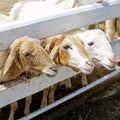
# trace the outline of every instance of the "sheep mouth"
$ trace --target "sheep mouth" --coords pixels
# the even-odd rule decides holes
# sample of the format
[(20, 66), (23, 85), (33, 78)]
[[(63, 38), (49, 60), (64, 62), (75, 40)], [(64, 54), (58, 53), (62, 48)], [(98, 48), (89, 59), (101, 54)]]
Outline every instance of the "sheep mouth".
[(48, 70), (48, 68), (43, 70), (42, 72), (47, 76), (50, 77), (55, 77), (58, 72), (58, 69), (55, 67), (50, 67)]
[(90, 69), (80, 68), (83, 73), (87, 74), (91, 73), (93, 69)]
[(95, 58), (94, 57), (93, 62), (94, 62), (96, 67), (99, 68), (101, 65), (102, 64), (101, 61)]
[(114, 70), (115, 69), (115, 65), (113, 65), (111, 66), (103, 63), (104, 67), (105, 67), (110, 70)]
[(52, 78), (56, 76), (56, 74), (52, 75), (50, 74), (46, 74), (46, 76)]

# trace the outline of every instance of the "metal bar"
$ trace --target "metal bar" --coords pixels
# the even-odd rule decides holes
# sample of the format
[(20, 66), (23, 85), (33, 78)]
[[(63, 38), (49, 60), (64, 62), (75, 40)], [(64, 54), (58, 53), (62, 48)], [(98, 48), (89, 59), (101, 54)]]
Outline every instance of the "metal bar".
[(36, 77), (30, 78), (32, 79), (22, 80), (20, 79), (7, 82), (4, 84), (0, 85), (0, 108), (1, 108), (11, 103), (26, 97), (27, 96), (34, 94), (43, 90), (46, 88), (50, 87), (50, 86), (62, 81), (79, 73), (81, 72), (76, 72), (74, 71), (70, 68), (65, 66), (61, 66), (60, 69), (58, 66), (58, 71), (59, 71), (57, 75), (56, 76), (52, 78), (48, 77), (44, 74)]
[(67, 102), (65, 101), (69, 100), (74, 97), (90, 89), (91, 88), (92, 88), (107, 80), (112, 77), (120, 73), (120, 69), (118, 70), (117, 70), (111, 73), (106, 75), (103, 77), (99, 79), (94, 82), (93, 82), (86, 86), (79, 89), (74, 92), (73, 92), (70, 94), (58, 100), (51, 104), (46, 106), (47, 107), (41, 108), (31, 113), (30, 114), (19, 119), (17, 120), (29, 120), (47, 111), (48, 110), (49, 110), (63, 103), (63, 102)]

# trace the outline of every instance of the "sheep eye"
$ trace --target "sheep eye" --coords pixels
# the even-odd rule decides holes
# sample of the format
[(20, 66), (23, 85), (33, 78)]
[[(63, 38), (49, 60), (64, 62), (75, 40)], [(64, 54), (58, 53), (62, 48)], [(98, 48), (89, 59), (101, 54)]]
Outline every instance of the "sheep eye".
[(70, 49), (68, 48), (72, 49), (70, 45), (66, 45), (62, 48), (66, 49)]
[(93, 42), (89, 42), (88, 45), (91, 46), (94, 44)]
[(23, 55), (26, 57), (28, 57), (32, 55), (28, 52)]

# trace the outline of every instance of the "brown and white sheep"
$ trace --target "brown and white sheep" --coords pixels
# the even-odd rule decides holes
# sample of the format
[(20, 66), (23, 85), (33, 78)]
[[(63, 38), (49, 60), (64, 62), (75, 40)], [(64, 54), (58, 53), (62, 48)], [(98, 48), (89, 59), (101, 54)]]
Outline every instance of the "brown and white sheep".
[[(22, 73), (27, 72), (33, 72), (39, 74), (43, 73), (47, 75), (54, 76), (56, 75), (57, 71), (56, 65), (55, 64), (51, 59), (45, 50), (41, 47), (40, 42), (40, 40), (33, 38), (32, 38), (25, 36), (26, 37), (22, 37), (14, 41), (10, 47), (11, 48), (0, 53), (0, 57), (2, 58), (0, 61), (0, 82), (4, 82), (9, 81), (15, 79), (21, 75)], [(14, 112), (17, 108), (17, 102), (15, 102), (11, 104), (11, 110), (9, 118), (9, 120), (13, 120), (14, 118)]]
[(57, 69), (55, 64), (54, 63), (43, 48), (41, 47), (40, 42), (38, 39), (30, 38), (26, 36), (18, 39), (13, 42), (10, 48), (10, 52), (2, 69), (3, 72), (2, 73), (0, 76), (0, 82), (3, 82), (8, 81), (14, 79), (15, 79), (22, 73), (26, 71), (30, 71), (43, 73), (52, 75), (56, 75)]

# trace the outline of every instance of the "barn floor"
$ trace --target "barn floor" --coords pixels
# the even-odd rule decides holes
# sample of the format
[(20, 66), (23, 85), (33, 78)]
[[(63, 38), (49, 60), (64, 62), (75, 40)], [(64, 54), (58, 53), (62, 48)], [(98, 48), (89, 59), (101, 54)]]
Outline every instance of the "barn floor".
[(94, 120), (120, 120), (120, 94), (116, 94), (116, 95), (106, 98), (102, 99), (103, 100), (98, 100), (94, 102), (87, 102), (79, 106), (77, 106), (71, 110), (61, 116), (57, 118), (54, 119), (57, 120), (69, 120), (67, 119), (72, 120), (93, 120), (94, 117)]
[[(101, 85), (97, 86), (89, 91), (82, 94), (63, 104), (33, 119), (34, 120), (120, 120), (120, 75), (117, 76), (113, 78)], [(79, 80), (80, 78), (80, 76), (79, 76), (74, 79), (72, 79), (73, 88), (70, 90), (66, 91), (64, 87), (62, 86), (57, 89), (56, 94), (56, 99), (57, 99), (71, 92), (80, 87), (81, 87), (81, 84)], [(12, 6), (12, 4), (17, 0), (0, 0), (0, 13), (2, 13), (8, 15), (9, 10)], [(108, 71), (102, 68), (103, 69), (96, 70), (90, 75), (88, 76), (89, 82), (89, 83), (112, 71)], [(37, 93), (39, 94), (34, 95), (33, 100), (31, 107), (31, 111), (33, 111), (39, 108), (42, 95), (42, 93)], [(24, 99), (20, 101), (19, 102), (19, 107), (15, 115), (15, 120), (23, 116), (24, 103)], [(5, 106), (7, 107), (1, 109), (0, 116), (0, 120), (7, 120), (9, 114), (10, 108), (9, 106)], [(120, 62), (120, 57), (119, 60)]]
[[(69, 111), (65, 112), (63, 112), (67, 110), (65, 108), (60, 111), (60, 110), (55, 113), (57, 111), (50, 112), (52, 113), (44, 114), (48, 117), (42, 116), (42, 117), (40, 116), (33, 119), (34, 120), (120, 120), (120, 94), (115, 94), (117, 95), (114, 95), (110, 97), (105, 98), (101, 100), (98, 100), (94, 102), (85, 102), (84, 104), (80, 105), (79, 106), (79, 102), (77, 106), (75, 106), (74, 105), (69, 103), (69, 106), (67, 104), (67, 108), (68, 110), (70, 105), (70, 107), (71, 109)], [(71, 108), (71, 105), (73, 106), (75, 107)], [(57, 113), (59, 114), (57, 115), (56, 115)], [(60, 112), (61, 115), (59, 115)]]

